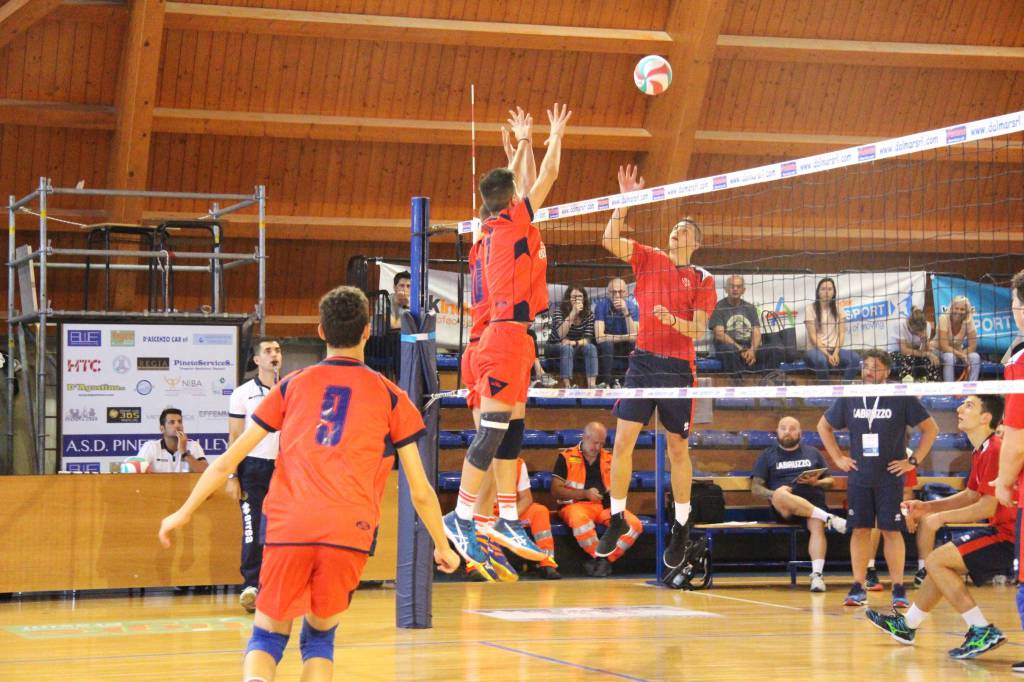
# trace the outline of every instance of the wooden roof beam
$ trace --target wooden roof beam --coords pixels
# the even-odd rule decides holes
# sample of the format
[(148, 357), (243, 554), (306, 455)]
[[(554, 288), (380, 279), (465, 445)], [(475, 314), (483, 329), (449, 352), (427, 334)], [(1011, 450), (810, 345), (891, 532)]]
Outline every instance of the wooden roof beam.
[(0, 7), (0, 47), (1, 49), (36, 23), (48, 15), (61, 4), (61, 0), (9, 0)]
[(669, 48), (672, 41), (667, 33), (660, 31), (474, 21), (255, 8), (196, 4), (183, 2), (167, 2), (167, 28), (203, 31), (250, 33), (316, 38), (438, 44), (442, 45), (631, 54), (645, 54), (661, 52)]
[(719, 35), (717, 42), (717, 57), (724, 59), (739, 59), (757, 61), (846, 64), (864, 66), (1019, 71), (1024, 70), (1024, 48), (995, 46), (865, 41), (770, 37), (761, 36)]
[(652, 134), (652, 147), (642, 164), (641, 170), (650, 186), (687, 179), (699, 119), (709, 81), (717, 40), (727, 7), (726, 0), (672, 0), (667, 29), (674, 42), (665, 55), (674, 70), (674, 82), (667, 91), (652, 99), (647, 109), (644, 127)]

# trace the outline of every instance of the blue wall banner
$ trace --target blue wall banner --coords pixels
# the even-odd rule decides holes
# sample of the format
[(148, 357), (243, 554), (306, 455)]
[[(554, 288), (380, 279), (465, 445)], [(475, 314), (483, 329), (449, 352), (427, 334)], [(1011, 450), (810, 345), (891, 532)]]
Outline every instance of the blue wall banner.
[(978, 336), (978, 352), (1002, 355), (1017, 334), (1017, 328), (1012, 316), (1010, 289), (948, 276), (932, 275), (931, 280), (933, 303), (936, 314), (936, 331), (938, 315), (948, 311), (952, 299), (959, 295), (964, 295), (969, 299), (974, 309), (974, 319)]

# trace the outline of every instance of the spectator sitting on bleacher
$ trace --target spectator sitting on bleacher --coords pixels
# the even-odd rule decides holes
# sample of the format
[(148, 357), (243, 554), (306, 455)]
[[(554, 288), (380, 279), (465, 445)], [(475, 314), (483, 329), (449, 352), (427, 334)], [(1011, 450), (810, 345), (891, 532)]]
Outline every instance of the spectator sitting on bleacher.
[(777, 369), (782, 362), (776, 347), (762, 347), (760, 319), (757, 310), (754, 305), (742, 299), (745, 288), (744, 278), (739, 275), (733, 275), (727, 278), (726, 286), (727, 296), (717, 302), (708, 325), (713, 331), (714, 337), (715, 357), (721, 361), (725, 371), (734, 375), (750, 372)]
[(779, 420), (777, 427), (778, 443), (767, 448), (760, 454), (753, 468), (751, 490), (754, 495), (769, 499), (771, 514), (778, 523), (805, 522), (810, 534), (808, 549), (812, 565), (810, 588), (811, 592), (823, 592), (827, 589), (822, 576), (824, 568), (827, 543), (825, 536), (826, 527), (843, 534), (846, 529), (845, 519), (827, 512), (825, 492), (833, 486), (834, 480), (826, 470), (827, 466), (821, 452), (811, 446), (801, 442), (801, 427), (799, 421), (792, 417), (786, 416)]
[(932, 328), (921, 308), (914, 307), (908, 317), (901, 321), (895, 340), (898, 344), (900, 350), (891, 352), (894, 376), (905, 383), (913, 381), (940, 381), (942, 377), (941, 362), (932, 340)]
[(607, 297), (599, 299), (594, 305), (595, 334), (599, 355), (599, 371), (600, 381), (610, 386), (620, 382), (628, 363), (628, 357), (635, 347), (638, 328), (639, 308), (634, 298), (629, 296), (626, 281), (617, 277), (610, 280), (606, 288)]
[(401, 317), (403, 312), (410, 307), (411, 287), (411, 275), (409, 271), (403, 271), (396, 274), (393, 279), (393, 292), (391, 300), (391, 310), (389, 324), (390, 329), (401, 329)]
[(823, 383), (828, 382), (830, 373), (842, 372), (842, 379), (846, 381), (853, 380), (857, 376), (860, 364), (860, 357), (856, 352), (843, 348), (845, 337), (845, 322), (836, 305), (837, 293), (835, 282), (832, 278), (824, 277), (816, 284), (816, 299), (805, 307), (805, 322), (807, 334), (807, 348), (805, 359), (808, 366), (814, 370), (818, 380)]
[(597, 382), (598, 368), (598, 353), (595, 343), (595, 335), (594, 316), (590, 308), (588, 295), (582, 287), (571, 286), (566, 289), (561, 302), (551, 309), (551, 326), (546, 347), (546, 353), (548, 357), (559, 359), (560, 375), (566, 388), (570, 389), (575, 357), (580, 356), (584, 359), (588, 388), (594, 388)]
[(592, 559), (584, 564), (585, 572), (596, 577), (605, 577), (611, 573), (611, 565), (627, 551), (644, 530), (639, 519), (626, 509), (623, 515), (630, 529), (618, 540), (615, 550), (606, 558), (597, 558), (595, 554), (598, 542), (595, 524), (608, 525), (611, 515), (608, 507), (612, 454), (603, 447), (607, 434), (605, 427), (597, 421), (585, 425), (582, 438), (578, 445), (561, 451), (552, 471), (551, 493), (561, 506), (559, 516), (571, 529), (578, 544)]
[(960, 295), (953, 298), (947, 313), (940, 315), (938, 323), (938, 343), (941, 354), (944, 381), (976, 381), (980, 373), (981, 358), (977, 351), (977, 332), (973, 316), (973, 309), (967, 296)]
[[(969, 628), (962, 645), (947, 652), (954, 659), (972, 658), (1003, 643), (1006, 639), (1002, 632), (986, 619), (968, 591), (962, 576), (969, 575), (975, 584), (980, 586), (995, 576), (1012, 574), (1015, 555), (1015, 511), (998, 503), (992, 483), (998, 474), (1001, 443), (993, 428), (1002, 417), (1004, 402), (1002, 397), (995, 395), (969, 396), (957, 410), (959, 428), (966, 433), (975, 449), (967, 489), (945, 499), (926, 502), (915, 500), (904, 503), (908, 528), (918, 525), (919, 551), (927, 552), (926, 574), (914, 601), (905, 615), (895, 613), (888, 615), (869, 610), (866, 615), (871, 622), (901, 643), (911, 644), (918, 629), (929, 612), (944, 598), (958, 611)], [(955, 532), (951, 541), (933, 550), (920, 541), (925, 534), (933, 545), (936, 530), (946, 523), (968, 523), (986, 519), (989, 525)]]
[(533, 501), (529, 472), (524, 460), (519, 457), (517, 476), (517, 510), (519, 514), (519, 519), (529, 531), (538, 547), (546, 553), (547, 557), (539, 562), (540, 574), (545, 579), (556, 580), (561, 578), (554, 560), (554, 542), (551, 529), (550, 510), (545, 506)]
[[(1009, 573), (1013, 560), (1015, 520), (1014, 510), (999, 505), (989, 484), (997, 473), (1001, 440), (994, 431), (1002, 417), (1004, 399), (997, 395), (968, 396), (957, 410), (958, 428), (966, 434), (974, 448), (966, 489), (946, 498), (926, 502), (916, 499), (905, 502), (907, 524), (910, 529), (916, 528), (919, 567), (914, 584), (920, 586), (928, 573), (927, 561), (934, 553), (943, 568), (967, 569), (976, 585), (998, 573)], [(933, 551), (937, 531), (945, 524), (958, 524), (987, 522), (988, 526), (957, 533), (950, 544), (958, 553)]]

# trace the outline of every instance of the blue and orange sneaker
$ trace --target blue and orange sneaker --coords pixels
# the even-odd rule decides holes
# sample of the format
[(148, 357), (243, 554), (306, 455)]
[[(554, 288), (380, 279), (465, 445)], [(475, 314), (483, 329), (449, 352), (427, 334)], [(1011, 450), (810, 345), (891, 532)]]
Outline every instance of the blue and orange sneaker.
[(520, 557), (529, 561), (543, 561), (548, 555), (534, 543), (533, 539), (526, 533), (519, 520), (511, 521), (507, 519), (499, 518), (491, 528), (484, 530), (494, 542), (510, 550)]
[(479, 545), (476, 538), (476, 528), (472, 519), (460, 519), (453, 510), (443, 517), (444, 532), (456, 550), (465, 560), (467, 568), (474, 570), (488, 581), (492, 583), (494, 579), (487, 570), (488, 559)]
[(500, 547), (489, 539), (483, 532), (478, 532), (477, 539), (482, 549), (487, 556), (489, 565), (497, 580), (503, 582), (516, 582), (519, 578), (517, 571), (510, 563)]
[(906, 595), (906, 590), (904, 584), (896, 584), (892, 586), (892, 604), (894, 609), (899, 608), (909, 608), (910, 602)]

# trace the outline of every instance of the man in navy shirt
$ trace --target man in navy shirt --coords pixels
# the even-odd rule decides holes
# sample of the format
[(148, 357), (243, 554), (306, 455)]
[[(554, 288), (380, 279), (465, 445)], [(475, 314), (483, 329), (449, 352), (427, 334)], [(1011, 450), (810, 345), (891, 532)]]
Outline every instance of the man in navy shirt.
[[(882, 534), (886, 561), (892, 583), (893, 607), (909, 607), (903, 583), (905, 548), (902, 533), (904, 522), (900, 507), (903, 497), (903, 480), (905, 474), (918, 466), (928, 454), (938, 434), (938, 426), (917, 398), (912, 396), (876, 396), (872, 398), (839, 397), (818, 422), (818, 429), (827, 453), (837, 468), (848, 473), (848, 522), (853, 529), (850, 546), (854, 582), (844, 603), (850, 607), (868, 603), (864, 585), (871, 548), (870, 530), (877, 525)], [(872, 349), (863, 354), (862, 378), (866, 384), (884, 384), (890, 372), (890, 355), (877, 349)], [(918, 427), (922, 437), (915, 452), (908, 458), (906, 454), (907, 427)], [(845, 428), (850, 432), (850, 455), (843, 455), (838, 446), (834, 431)]]
[(770, 509), (776, 521), (783, 522), (805, 521), (810, 534), (808, 549), (812, 561), (811, 592), (824, 592), (826, 588), (822, 575), (827, 544), (825, 536), (826, 527), (841, 533), (845, 532), (847, 521), (826, 511), (825, 491), (832, 487), (834, 480), (827, 472), (816, 474), (812, 473), (827, 468), (823, 456), (816, 448), (801, 442), (801, 425), (794, 417), (782, 417), (777, 426), (778, 443), (767, 448), (760, 454), (753, 468), (751, 492), (770, 501)]
[(599, 381), (609, 385), (613, 383), (616, 363), (623, 371), (627, 365), (626, 359), (635, 347), (637, 337), (639, 310), (635, 299), (629, 296), (627, 285), (622, 278), (613, 278), (606, 287), (607, 297), (598, 300), (594, 307), (595, 334), (599, 355)]

